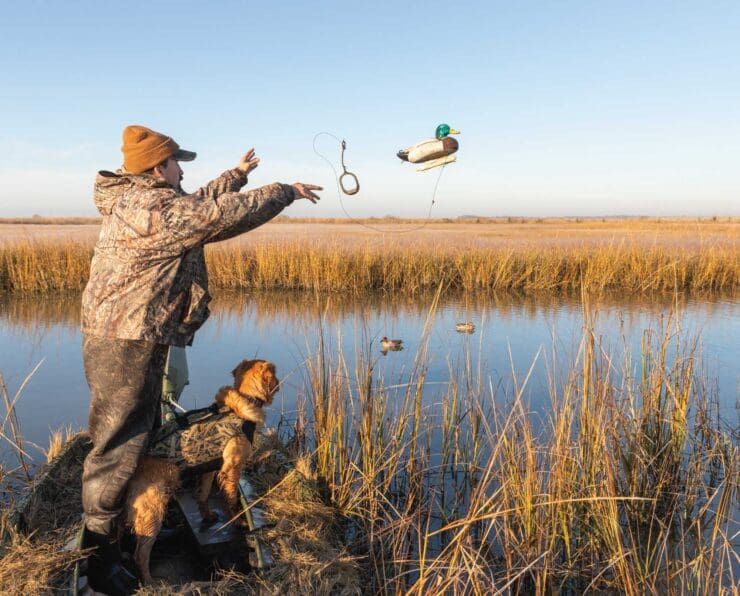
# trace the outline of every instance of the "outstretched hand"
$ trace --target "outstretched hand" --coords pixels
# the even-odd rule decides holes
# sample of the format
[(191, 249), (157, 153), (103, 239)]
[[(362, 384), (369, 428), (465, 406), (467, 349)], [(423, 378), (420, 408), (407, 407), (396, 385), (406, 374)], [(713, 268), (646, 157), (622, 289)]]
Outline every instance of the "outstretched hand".
[(255, 151), (252, 147), (241, 159), (239, 163), (236, 167), (240, 170), (246, 174), (249, 174), (253, 170), (258, 167), (259, 162), (259, 158), (255, 157)]
[(324, 189), (320, 186), (309, 184), (300, 183), (296, 183), (292, 185), (295, 192), (295, 199), (304, 198), (310, 200), (314, 205), (321, 198), (312, 191), (319, 191)]

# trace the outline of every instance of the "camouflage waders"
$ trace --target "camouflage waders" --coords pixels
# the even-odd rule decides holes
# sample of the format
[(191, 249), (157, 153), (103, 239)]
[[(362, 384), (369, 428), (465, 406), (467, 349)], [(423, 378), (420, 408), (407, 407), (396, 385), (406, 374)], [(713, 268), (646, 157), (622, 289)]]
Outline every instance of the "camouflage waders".
[(158, 421), (163, 375), (168, 346), (146, 341), (102, 338), (86, 335), (83, 338), (83, 356), (85, 373), (91, 394), (89, 425), (93, 448), (85, 460), (82, 481), (82, 500), (88, 529), (99, 534), (110, 535), (122, 507), (127, 485), (134, 473), (140, 458), (147, 448), (150, 434)]

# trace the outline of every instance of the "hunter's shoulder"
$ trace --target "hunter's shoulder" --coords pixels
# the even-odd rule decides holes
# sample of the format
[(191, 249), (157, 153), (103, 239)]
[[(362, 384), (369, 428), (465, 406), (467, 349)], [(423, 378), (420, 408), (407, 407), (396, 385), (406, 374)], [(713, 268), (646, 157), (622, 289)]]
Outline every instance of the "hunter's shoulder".
[(117, 184), (125, 187), (122, 193), (122, 199), (119, 206), (123, 208), (130, 207), (150, 209), (157, 209), (163, 207), (182, 194), (157, 177), (145, 174), (139, 174), (135, 175), (116, 172), (113, 178), (107, 178), (109, 184)]

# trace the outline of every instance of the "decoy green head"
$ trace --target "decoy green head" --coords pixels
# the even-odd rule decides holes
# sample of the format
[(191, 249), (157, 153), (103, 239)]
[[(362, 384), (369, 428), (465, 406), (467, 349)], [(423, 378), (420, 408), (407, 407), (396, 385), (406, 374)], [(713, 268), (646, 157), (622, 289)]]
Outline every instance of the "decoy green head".
[(442, 139), (446, 137), (451, 134), (460, 134), (460, 131), (452, 128), (447, 124), (443, 124), (438, 125), (436, 130), (435, 135), (437, 139)]

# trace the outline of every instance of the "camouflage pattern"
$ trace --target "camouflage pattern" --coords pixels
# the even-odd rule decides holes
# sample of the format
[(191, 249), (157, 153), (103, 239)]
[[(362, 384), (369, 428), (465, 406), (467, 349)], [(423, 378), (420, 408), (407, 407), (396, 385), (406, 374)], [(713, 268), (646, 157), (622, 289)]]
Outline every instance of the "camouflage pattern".
[(100, 337), (150, 341), (162, 344), (181, 346), (190, 345), (195, 332), (209, 316), (208, 304), (210, 299), (203, 249), (205, 244), (230, 238), (262, 225), (277, 215), (295, 199), (292, 186), (276, 183), (243, 193), (238, 192), (247, 182), (246, 174), (234, 168), (190, 195), (176, 190), (152, 175), (101, 171), (96, 178), (94, 200), (104, 220), (91, 265), (90, 277), (82, 299), (82, 329), (85, 334)]
[(165, 458), (175, 463), (181, 471), (193, 471), (202, 472), (215, 470), (221, 467), (224, 448), (231, 438), (244, 435), (243, 426), (245, 421), (233, 414), (227, 409), (223, 409), (217, 413), (207, 415), (185, 429), (181, 429), (177, 421), (171, 421), (161, 427), (153, 434), (147, 454), (156, 457)]

